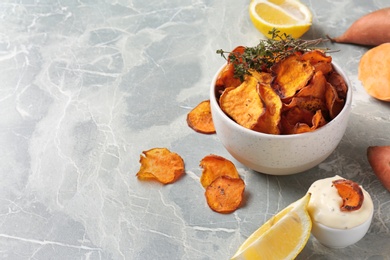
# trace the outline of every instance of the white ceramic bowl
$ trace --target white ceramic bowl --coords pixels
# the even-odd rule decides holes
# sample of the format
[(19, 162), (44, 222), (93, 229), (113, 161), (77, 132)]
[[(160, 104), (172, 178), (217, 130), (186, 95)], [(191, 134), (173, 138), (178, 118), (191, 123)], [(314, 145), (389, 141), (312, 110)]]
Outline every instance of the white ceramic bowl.
[(363, 238), (367, 232), (371, 224), (373, 216), (373, 210), (371, 214), (366, 221), (359, 225), (355, 227), (348, 229), (339, 229), (328, 227), (313, 220), (311, 232), (316, 239), (322, 244), (328, 247), (333, 248), (343, 248), (354, 244)]
[(348, 90), (345, 105), (342, 111), (331, 121), (315, 131), (306, 133), (290, 135), (276, 135), (260, 133), (243, 127), (238, 124), (228, 117), (221, 109), (216, 99), (215, 84), (218, 75), (224, 66), (221, 67), (215, 75), (211, 83), (210, 94), (210, 100), (212, 116), (217, 135), (223, 145), (233, 157), (244, 165), (256, 171), (267, 174), (274, 175), (286, 175), (298, 173), (314, 167), (326, 159), (335, 149), (344, 135), (350, 114), (352, 98), (352, 86), (347, 76), (338, 65), (333, 63), (336, 70), (345, 80), (348, 86)]

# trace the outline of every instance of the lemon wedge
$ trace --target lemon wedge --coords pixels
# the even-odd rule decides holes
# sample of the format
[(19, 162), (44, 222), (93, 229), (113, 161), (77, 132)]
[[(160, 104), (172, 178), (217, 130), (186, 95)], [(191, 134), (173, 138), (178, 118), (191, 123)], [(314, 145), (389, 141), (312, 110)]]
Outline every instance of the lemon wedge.
[(252, 22), (257, 29), (268, 38), (271, 38), (271, 34), (268, 33), (274, 28), (278, 29), (282, 34), (285, 33), (292, 36), (294, 38), (299, 38), (310, 29), (312, 22), (312, 14), (308, 7), (298, 0), (252, 0), (249, 6), (249, 14)]
[(293, 259), (299, 254), (306, 244), (310, 236), (312, 224), (310, 216), (307, 210), (307, 206), (310, 199), (310, 193), (307, 193), (304, 197), (291, 204), (271, 218), (250, 236), (246, 240), (231, 259), (233, 260), (244, 259), (265, 259), (269, 260), (276, 259)]

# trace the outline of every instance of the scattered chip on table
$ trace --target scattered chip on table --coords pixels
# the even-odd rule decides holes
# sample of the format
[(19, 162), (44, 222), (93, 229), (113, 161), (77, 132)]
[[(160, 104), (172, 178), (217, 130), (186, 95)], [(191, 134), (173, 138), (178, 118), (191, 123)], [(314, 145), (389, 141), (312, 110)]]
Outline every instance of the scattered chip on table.
[(172, 183), (178, 180), (185, 172), (184, 166), (184, 162), (180, 155), (176, 153), (170, 151), (166, 148), (154, 148), (147, 151), (143, 151), (140, 157), (140, 162), (141, 164), (140, 169), (136, 175), (140, 180), (155, 180), (163, 184), (167, 184)]
[(210, 100), (205, 100), (200, 103), (193, 109), (187, 114), (187, 122), (188, 126), (197, 132), (205, 134), (212, 134), (216, 132), (212, 118), (211, 110), (210, 105)]
[(205, 156), (200, 162), (200, 165), (203, 169), (200, 181), (203, 187), (205, 188), (208, 186), (217, 178), (224, 175), (234, 178), (240, 178), (239, 174), (235, 166), (231, 161), (226, 159), (223, 157), (216, 155), (213, 154)]
[(228, 176), (220, 176), (211, 183), (206, 189), (205, 194), (207, 203), (211, 209), (219, 213), (223, 213), (225, 214), (234, 212), (235, 210), (239, 208), (243, 200), (244, 195), (245, 185), (244, 181), (240, 178), (232, 178)]

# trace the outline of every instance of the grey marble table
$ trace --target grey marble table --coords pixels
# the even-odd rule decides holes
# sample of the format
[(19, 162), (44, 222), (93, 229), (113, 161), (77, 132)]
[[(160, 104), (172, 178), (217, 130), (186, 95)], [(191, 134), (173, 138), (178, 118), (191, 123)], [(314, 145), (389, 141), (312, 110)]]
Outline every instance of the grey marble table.
[[(249, 1), (224, 0), (4, 0), (0, 4), (0, 255), (0, 259), (228, 259), (249, 235), (274, 214), (304, 194), (313, 181), (337, 174), (361, 183), (372, 196), (375, 207), (374, 219), (367, 235), (355, 245), (337, 250), (324, 247), (312, 237), (297, 259), (390, 259), (390, 193), (383, 188), (372, 172), (366, 158), (366, 148), (371, 145), (389, 144), (390, 105), (370, 98), (357, 79), (357, 68), (360, 57), (368, 48), (350, 45), (326, 44), (337, 51), (332, 58), (345, 69), (352, 83), (353, 99), (352, 114), (344, 139), (327, 160), (311, 170), (295, 175), (282, 177), (270, 176), (252, 171), (235, 161), (222, 146), (216, 135), (200, 135), (186, 125), (186, 115), (199, 102), (208, 98), (209, 85), (213, 75), (224, 60), (214, 52), (221, 48), (229, 50), (238, 45), (254, 46), (262, 37), (250, 23), (247, 8)], [(247, 185), (245, 206), (229, 215), (216, 214), (207, 207), (199, 180), (201, 172), (199, 161), (210, 152), (233, 160)], [(389, 5), (388, 0), (374, 0), (317, 1), (303, 0), (313, 12), (313, 26), (303, 38), (310, 39), (341, 34), (354, 20), (366, 13)], [(139, 182), (136, 177), (141, 152), (154, 147), (166, 147), (182, 156), (186, 165), (186, 175), (173, 185)]]

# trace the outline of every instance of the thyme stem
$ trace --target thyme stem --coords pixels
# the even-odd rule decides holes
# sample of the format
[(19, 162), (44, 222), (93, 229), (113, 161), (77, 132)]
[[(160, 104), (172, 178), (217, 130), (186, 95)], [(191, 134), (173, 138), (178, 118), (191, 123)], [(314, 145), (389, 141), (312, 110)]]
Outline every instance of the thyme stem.
[(245, 75), (250, 74), (250, 70), (264, 71), (270, 68), (276, 62), (292, 54), (299, 52), (306, 52), (313, 49), (320, 49), (328, 53), (329, 48), (321, 48), (316, 45), (330, 40), (328, 39), (322, 39), (306, 40), (293, 38), (289, 35), (284, 34), (280, 34), (280, 30), (274, 29), (268, 33), (272, 35), (271, 39), (263, 40), (255, 47), (245, 47), (244, 52), (243, 53), (235, 52), (228, 52), (221, 49), (215, 52), (234, 64), (234, 76), (243, 80)]

